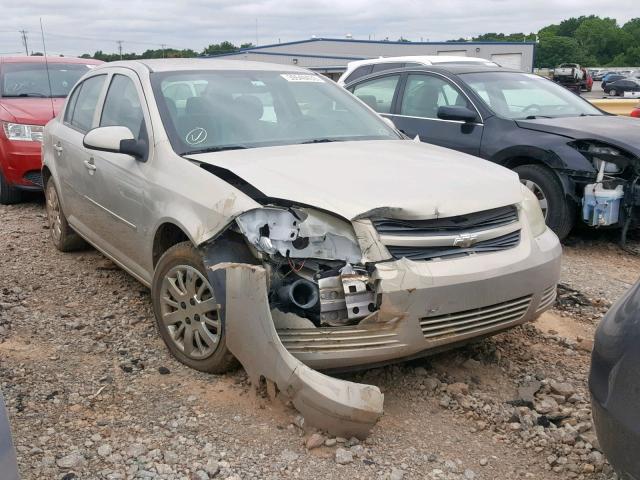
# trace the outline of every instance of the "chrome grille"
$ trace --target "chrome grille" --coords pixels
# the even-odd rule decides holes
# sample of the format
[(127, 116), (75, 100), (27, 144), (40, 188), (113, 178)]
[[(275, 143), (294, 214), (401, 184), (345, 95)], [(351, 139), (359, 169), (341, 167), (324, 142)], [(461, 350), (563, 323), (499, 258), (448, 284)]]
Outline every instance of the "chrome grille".
[(393, 257), (398, 258), (404, 257), (413, 260), (428, 260), (436, 258), (459, 256), (469, 255), (475, 253), (483, 253), (500, 251), (517, 246), (520, 241), (520, 230), (508, 234), (487, 240), (478, 242), (469, 247), (447, 246), (425, 247), (415, 246), (386, 246)]
[(446, 218), (439, 218), (427, 220), (408, 220), (381, 218), (372, 220), (373, 224), (380, 235), (411, 235), (409, 236), (465, 232), (497, 228), (518, 221), (518, 213), (515, 206), (507, 206), (494, 209)]
[(42, 187), (43, 185), (41, 172), (36, 170), (33, 170), (28, 172), (24, 174), (23, 178), (27, 180), (37, 186)]
[(544, 290), (539, 304), (536, 312), (540, 312), (548, 308), (553, 305), (556, 299), (557, 293), (557, 287), (558, 286), (554, 285)]
[(471, 334), (480, 334), (485, 330), (491, 330), (497, 327), (515, 323), (524, 317), (530, 305), (532, 296), (529, 295), (489, 306), (437, 316), (424, 317), (420, 319), (420, 324), (424, 337), (429, 340), (433, 340), (443, 337)]
[(355, 327), (334, 327), (333, 328), (281, 329), (277, 331), (282, 343), (290, 353), (299, 353), (316, 351), (327, 352), (342, 352), (365, 349), (370, 350), (390, 348), (403, 345), (397, 340), (397, 332), (387, 329), (367, 329)]

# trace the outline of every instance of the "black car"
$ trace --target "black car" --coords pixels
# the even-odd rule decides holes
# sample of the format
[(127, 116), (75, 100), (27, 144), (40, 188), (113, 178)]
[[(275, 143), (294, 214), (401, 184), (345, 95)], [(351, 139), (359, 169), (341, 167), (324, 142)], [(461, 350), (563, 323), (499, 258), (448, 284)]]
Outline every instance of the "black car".
[(623, 96), (625, 92), (640, 92), (640, 80), (633, 78), (626, 78), (608, 83), (603, 89), (605, 93), (614, 96)]
[(3, 480), (19, 480), (16, 456), (12, 440), (7, 411), (6, 409), (4, 400), (1, 391), (0, 393), (0, 478)]
[(589, 381), (592, 403), (592, 413), (599, 442), (610, 463), (620, 474), (621, 479), (640, 480), (640, 288), (640, 280), (611, 308), (600, 323), (596, 332)]
[(548, 225), (563, 239), (578, 219), (591, 226), (598, 226), (633, 227), (640, 216), (633, 207), (640, 204), (640, 123), (635, 119), (607, 114), (583, 99), (551, 81), (535, 75), (497, 67), (462, 65), (446, 65), (409, 68), (387, 71), (361, 78), (345, 87), (372, 108), (393, 121), (397, 128), (411, 138), (418, 136), (422, 141), (461, 151), (493, 161), (516, 171), (524, 184), (537, 195)]
[(626, 78), (626, 76), (622, 74), (615, 73), (611, 73), (606, 75), (602, 78), (601, 87), (604, 89), (608, 83), (611, 83)]

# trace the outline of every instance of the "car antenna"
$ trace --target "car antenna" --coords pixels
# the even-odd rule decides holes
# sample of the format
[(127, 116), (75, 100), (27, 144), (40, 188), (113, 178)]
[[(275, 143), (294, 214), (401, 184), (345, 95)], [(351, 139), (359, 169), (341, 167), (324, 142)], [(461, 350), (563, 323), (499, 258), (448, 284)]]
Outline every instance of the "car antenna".
[(45, 63), (45, 67), (47, 75), (48, 84), (50, 96), (49, 96), (51, 104), (52, 117), (55, 117), (55, 111), (53, 97), (51, 82), (48, 64), (47, 52), (46, 47), (44, 34), (42, 18), (40, 16), (40, 24), (44, 55)]

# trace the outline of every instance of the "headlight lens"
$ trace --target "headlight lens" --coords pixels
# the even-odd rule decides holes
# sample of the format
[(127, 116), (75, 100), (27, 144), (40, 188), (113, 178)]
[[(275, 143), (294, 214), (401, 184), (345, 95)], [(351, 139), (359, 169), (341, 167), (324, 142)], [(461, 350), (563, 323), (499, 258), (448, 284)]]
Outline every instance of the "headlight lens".
[(42, 142), (43, 134), (43, 126), (22, 124), (6, 122), (2, 122), (2, 124), (5, 136), (10, 140), (15, 141), (31, 141)]
[(522, 208), (528, 220), (532, 235), (536, 237), (544, 233), (547, 227), (545, 221), (539, 202), (533, 192), (524, 186), (521, 186), (524, 198), (522, 202)]

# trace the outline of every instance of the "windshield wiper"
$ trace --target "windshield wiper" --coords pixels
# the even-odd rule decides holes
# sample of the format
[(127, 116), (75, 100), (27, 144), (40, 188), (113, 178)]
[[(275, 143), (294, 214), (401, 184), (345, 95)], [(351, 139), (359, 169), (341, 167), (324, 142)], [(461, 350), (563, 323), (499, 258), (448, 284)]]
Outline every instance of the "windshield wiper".
[(251, 148), (244, 145), (227, 145), (225, 146), (214, 146), (201, 149), (197, 150), (193, 150), (182, 153), (182, 155), (191, 155), (196, 154), (216, 152), (232, 150), (245, 149)]
[(541, 118), (554, 118), (554, 117), (542, 115), (530, 115), (524, 118), (528, 120), (534, 119)]
[(306, 141), (301, 142), (298, 144), (305, 144), (324, 143), (328, 143), (332, 142), (341, 141), (341, 140), (329, 138), (316, 138), (318, 139), (313, 139)]
[(19, 94), (3, 95), (4, 98), (11, 98), (30, 97), (47, 98), (47, 95), (42, 94), (38, 93), (21, 93)]

